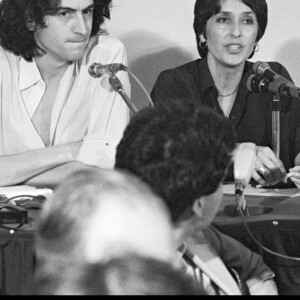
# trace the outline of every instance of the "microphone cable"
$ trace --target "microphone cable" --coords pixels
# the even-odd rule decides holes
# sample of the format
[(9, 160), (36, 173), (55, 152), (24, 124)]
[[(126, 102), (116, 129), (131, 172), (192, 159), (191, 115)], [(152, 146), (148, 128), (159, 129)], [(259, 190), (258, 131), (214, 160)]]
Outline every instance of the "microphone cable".
[[(124, 71), (128, 73), (137, 83), (140, 86), (152, 108), (154, 107), (154, 104), (149, 93), (145, 87), (142, 83), (132, 71), (130, 71), (128, 67), (120, 63), (113, 63), (108, 65), (104, 65), (97, 63), (95, 63), (90, 66), (88, 71), (90, 75), (95, 78), (99, 78), (105, 75), (109, 75), (109, 82), (113, 89), (120, 94), (133, 113), (139, 112), (135, 105), (128, 96), (124, 90), (121, 82), (117, 76), (117, 72)], [(102, 71), (98, 74), (95, 70), (99, 65)]]
[(146, 89), (144, 85), (142, 83), (137, 77), (138, 76), (135, 76), (133, 72), (128, 69), (127, 70), (127, 71), (135, 80), (144, 92), (149, 102), (151, 107), (153, 108), (154, 106), (154, 104), (149, 93)]
[(264, 246), (258, 241), (257, 240), (252, 233), (248, 225), (242, 210), (241, 207), (238, 207), (240, 215), (240, 216), (245, 227), (252, 240), (254, 241), (257, 246), (266, 252), (280, 258), (286, 259), (298, 262), (300, 262), (300, 258), (298, 257), (296, 257), (285, 255), (275, 252)]

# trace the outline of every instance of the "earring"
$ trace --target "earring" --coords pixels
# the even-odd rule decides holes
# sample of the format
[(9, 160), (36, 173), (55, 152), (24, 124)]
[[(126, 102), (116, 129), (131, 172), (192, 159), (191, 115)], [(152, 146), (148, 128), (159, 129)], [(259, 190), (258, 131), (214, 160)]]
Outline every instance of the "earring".
[(36, 26), (35, 22), (30, 21), (27, 23), (27, 27), (29, 31), (35, 31), (36, 30)]
[(200, 48), (204, 50), (205, 49), (207, 48), (207, 43), (205, 39), (204, 41), (200, 41), (199, 46)]
[(255, 44), (254, 48), (254, 52), (258, 52), (259, 50), (259, 45), (257, 44)]

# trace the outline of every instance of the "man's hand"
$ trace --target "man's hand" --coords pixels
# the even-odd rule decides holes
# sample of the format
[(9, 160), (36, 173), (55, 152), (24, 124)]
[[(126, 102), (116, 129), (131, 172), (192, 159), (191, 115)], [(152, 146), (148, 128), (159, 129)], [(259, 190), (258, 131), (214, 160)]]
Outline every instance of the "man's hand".
[(281, 181), (286, 179), (286, 171), (284, 166), (280, 159), (276, 157), (273, 151), (268, 147), (257, 146), (257, 159), (255, 169), (252, 176), (256, 182), (257, 182), (262, 186), (266, 186), (273, 185)]

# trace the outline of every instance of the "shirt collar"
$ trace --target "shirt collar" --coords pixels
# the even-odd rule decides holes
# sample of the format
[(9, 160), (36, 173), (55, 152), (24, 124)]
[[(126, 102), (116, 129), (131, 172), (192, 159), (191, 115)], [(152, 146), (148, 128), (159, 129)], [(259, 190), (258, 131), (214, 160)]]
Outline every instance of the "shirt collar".
[[(203, 91), (210, 90), (213, 88), (217, 90), (215, 84), (208, 66), (207, 59), (206, 57), (200, 60), (198, 69), (201, 80)], [(242, 87), (247, 90), (247, 79), (250, 75), (254, 74), (252, 70), (252, 67), (253, 63), (249, 61), (246, 61), (245, 64), (243, 75), (241, 80), (240, 87)]]
[[(32, 86), (41, 80), (43, 80), (41, 76), (40, 72), (34, 60), (31, 62), (26, 61), (22, 56), (20, 59), (20, 68), (19, 87), (20, 91), (23, 91)], [(80, 66), (79, 61), (75, 61), (75, 62), (70, 64), (70, 68), (72, 65), (74, 69), (73, 71), (73, 75), (76, 76), (79, 74)]]
[(207, 89), (216, 88), (210, 71), (208, 65), (206, 56), (200, 60), (198, 69), (199, 71), (199, 76), (201, 79), (201, 80), (203, 91), (206, 91)]
[(76, 76), (79, 74), (80, 69), (80, 65), (79, 61), (75, 61), (75, 63), (72, 63), (71, 66), (73, 64), (74, 66), (74, 68), (73, 75)]
[(21, 91), (22, 91), (30, 87), (40, 81), (42, 78), (38, 68), (34, 60), (31, 62), (26, 61), (22, 56), (20, 59), (20, 68), (19, 87)]
[(243, 75), (240, 85), (240, 87), (241, 87), (249, 92), (250, 92), (247, 87), (247, 83), (249, 76), (254, 74), (253, 69), (252, 71), (252, 67), (254, 63), (249, 61), (246, 61), (245, 64)]

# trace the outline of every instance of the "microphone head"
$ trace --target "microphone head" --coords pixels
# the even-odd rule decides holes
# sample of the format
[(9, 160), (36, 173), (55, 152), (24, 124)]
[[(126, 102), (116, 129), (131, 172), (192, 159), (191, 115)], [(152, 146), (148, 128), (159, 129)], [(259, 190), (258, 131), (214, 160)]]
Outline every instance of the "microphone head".
[(264, 76), (264, 72), (268, 69), (270, 69), (270, 68), (269, 64), (265, 62), (257, 61), (258, 62), (254, 63), (253, 68), (252, 68), (254, 73), (258, 74), (259, 75)]
[(269, 92), (270, 81), (258, 75), (250, 75), (247, 81), (246, 85), (248, 89), (249, 90), (255, 93), (264, 93)]
[(100, 63), (93, 63), (89, 68), (88, 72), (92, 77), (97, 78), (101, 77), (104, 75), (114, 76), (120, 71), (127, 71), (128, 69), (128, 67), (120, 63), (115, 63), (104, 65)]
[(88, 71), (90, 75), (91, 76), (95, 78), (98, 78), (102, 76), (103, 75), (99, 75), (98, 72), (96, 72), (98, 66), (103, 66), (99, 63), (94, 63), (89, 67)]
[(250, 75), (248, 79), (247, 80), (246, 87), (247, 85), (248, 90), (253, 92), (255, 93), (259, 93), (260, 91), (259, 89), (260, 83), (262, 79), (260, 76), (254, 75)]

